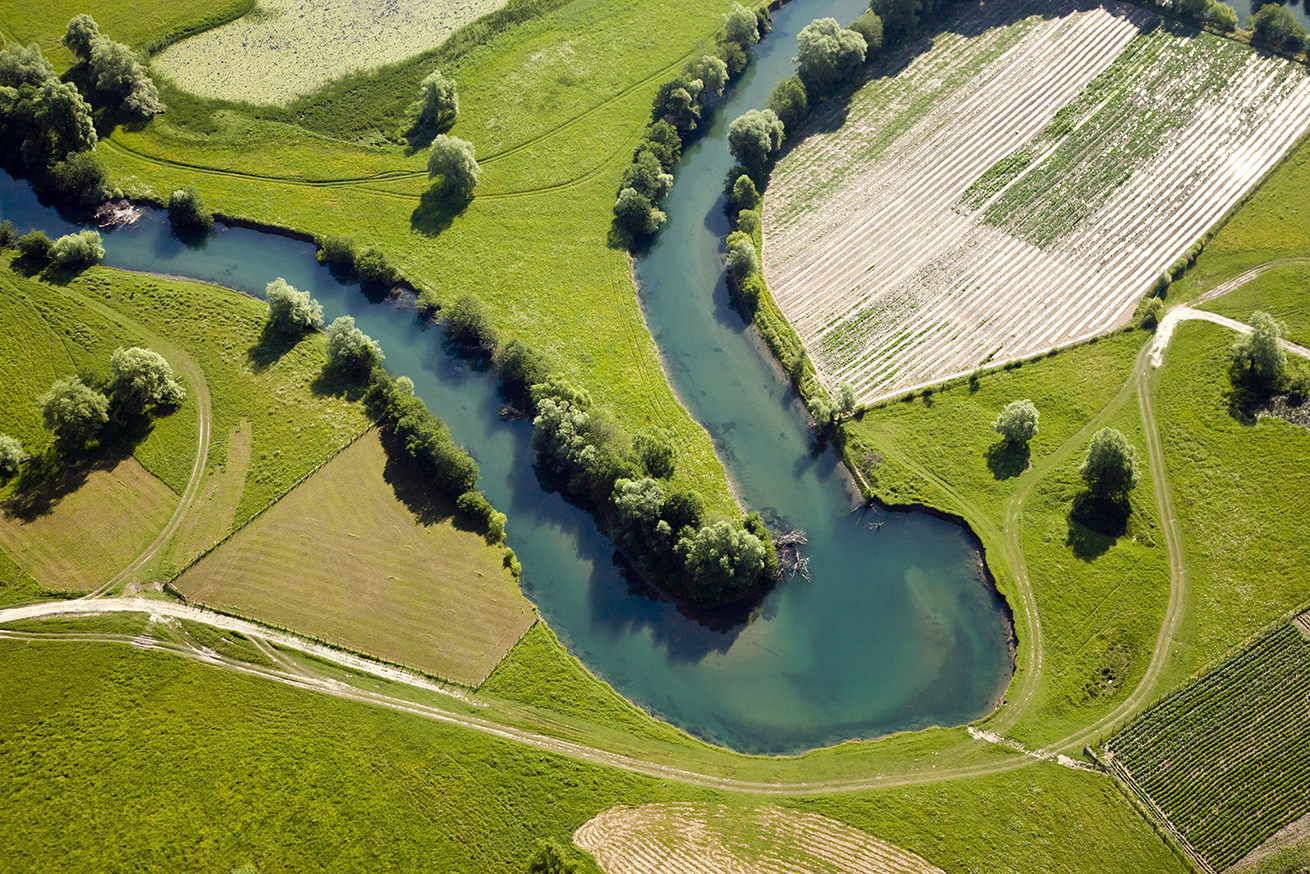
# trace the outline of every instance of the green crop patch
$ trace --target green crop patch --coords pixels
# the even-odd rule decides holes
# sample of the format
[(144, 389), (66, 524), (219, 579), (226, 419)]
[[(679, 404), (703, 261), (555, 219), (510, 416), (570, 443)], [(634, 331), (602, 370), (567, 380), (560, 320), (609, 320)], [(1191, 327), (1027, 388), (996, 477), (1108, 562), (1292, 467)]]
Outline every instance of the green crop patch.
[(1310, 717), (1306, 697), (1310, 684), (1310, 616), (1303, 614), (1294, 621), (1282, 623), (1221, 664), (1143, 713), (1106, 744), (1112, 768), (1183, 841), (1218, 871), (1231, 866), (1277, 830), (1310, 812)]

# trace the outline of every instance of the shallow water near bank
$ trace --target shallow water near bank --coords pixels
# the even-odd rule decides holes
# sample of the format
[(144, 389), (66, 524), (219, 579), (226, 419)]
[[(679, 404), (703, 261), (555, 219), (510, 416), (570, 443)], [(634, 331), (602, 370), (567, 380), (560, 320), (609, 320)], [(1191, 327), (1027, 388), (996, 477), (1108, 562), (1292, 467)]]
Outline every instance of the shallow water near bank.
[[(850, 0), (795, 0), (774, 15), (775, 30), (758, 49), (759, 59), (716, 109), (712, 129), (687, 151), (668, 204), (669, 224), (636, 268), (643, 306), (672, 382), (694, 416), (706, 425), (743, 501), (775, 524), (806, 531), (812, 580), (788, 579), (768, 595), (749, 620), (722, 631), (687, 617), (627, 582), (613, 561), (613, 551), (589, 516), (540, 488), (533, 469), (529, 422), (503, 422), (493, 379), (444, 354), (439, 331), (392, 302), (375, 303), (316, 264), (312, 244), (246, 229), (220, 227), (199, 246), (182, 245), (160, 212), (147, 210), (138, 225), (106, 234), (108, 266), (198, 278), (256, 294), (278, 275), (319, 298), (329, 319), (348, 313), (385, 348), (389, 370), (414, 378), (417, 392), (478, 460), (487, 497), (509, 516), (509, 542), (524, 565), (524, 588), (569, 649), (626, 697), (696, 736), (749, 753), (792, 753), (842, 740), (937, 724), (957, 724), (987, 713), (1010, 679), (1009, 632), (1004, 606), (987, 583), (975, 543), (965, 528), (924, 513), (895, 513), (859, 507), (846, 471), (831, 451), (815, 449), (801, 407), (740, 318), (729, 307), (719, 258), (727, 228), (718, 191), (730, 161), (725, 142), (727, 121), (763, 103), (776, 80), (790, 74), (796, 32), (813, 18), (832, 15), (845, 24), (866, 6)], [(0, 216), (12, 219), (22, 233), (34, 226), (59, 235), (72, 227), (36, 202), (27, 185), (0, 178)]]

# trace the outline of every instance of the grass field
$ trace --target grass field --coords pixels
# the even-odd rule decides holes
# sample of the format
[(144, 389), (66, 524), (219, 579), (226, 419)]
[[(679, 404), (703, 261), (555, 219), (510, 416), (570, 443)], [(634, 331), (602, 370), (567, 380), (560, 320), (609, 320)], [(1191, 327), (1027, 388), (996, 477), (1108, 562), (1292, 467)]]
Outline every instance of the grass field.
[(25, 45), (36, 42), (60, 72), (73, 65), (75, 57), (58, 43), (72, 17), (90, 11), (103, 34), (138, 49), (149, 48), (229, 21), (256, 7), (254, 0), (171, 0), (167, 3), (140, 4), (118, 0), (98, 0), (93, 4), (80, 0), (50, 0), (34, 4), (22, 0), (4, 0), (0, 5), (0, 35)]
[[(106, 644), (0, 641), (6, 671), (0, 678), (0, 779), (14, 789), (0, 797), (0, 815), (9, 826), (0, 837), (0, 854), (32, 871), (66, 870), (69, 865), (154, 871), (226, 871), (253, 864), (260, 872), (361, 870), (519, 872), (536, 839), (548, 836), (567, 844), (576, 828), (609, 807), (658, 803), (724, 803), (736, 809), (760, 807), (766, 800), (699, 790), (582, 764), (478, 734), (205, 667), (170, 655)], [(1013, 773), (943, 784), (786, 802), (784, 806), (826, 815), (916, 853), (947, 870), (1102, 872), (1122, 865), (1122, 870), (1182, 871), (1178, 862), (1104, 779), (1047, 764)], [(115, 810), (132, 810), (132, 817), (105, 816)], [(581, 872), (597, 871), (587, 860)]]
[[(1123, 332), (1046, 357), (980, 376), (976, 390), (963, 381), (925, 398), (881, 404), (845, 426), (846, 453), (876, 495), (893, 503), (922, 503), (962, 515), (981, 538), (1002, 593), (1014, 597), (1001, 534), (1007, 505), (1016, 491), (1030, 480), (1023, 476), (1029, 465), (1038, 466), (1112, 401), (1129, 374), (1135, 354), (1149, 338), (1146, 333)], [(1064, 736), (1120, 701), (1145, 669), (1167, 598), (1168, 564), (1158, 540), (1155, 501), (1146, 469), (1131, 499), (1131, 512), (1119, 534), (1106, 534), (1082, 524), (1076, 508), (1084, 487), (1076, 471), (1085, 447), (1081, 445), (1034, 484), (1023, 504), (1022, 546), (1038, 604), (1047, 659), (1035, 712), (1013, 729), (1013, 735), (1036, 745)], [(1040, 412), (1040, 428), (1027, 453), (1008, 450), (990, 424), (1009, 401), (1031, 398)], [(1125, 433), (1144, 455), (1137, 406), (1129, 396), (1107, 423)]]
[(1239, 43), (1168, 23), (1134, 6), (1067, 3), (1056, 6), (963, 5), (928, 51), (895, 53), (885, 64), (895, 75), (878, 75), (810, 127), (814, 131), (780, 160), (765, 200), (764, 266), (770, 290), (804, 340), (826, 384), (851, 383), (862, 401), (882, 398), (971, 371), (982, 363), (1026, 357), (1126, 324), (1151, 283), (1233, 206), (1310, 126), (1310, 81), (1301, 65), (1254, 51)]
[[(1255, 309), (1269, 312), (1287, 325), (1290, 341), (1304, 346), (1310, 343), (1310, 295), (1305, 294), (1310, 285), (1310, 266), (1303, 264), (1289, 264), (1265, 272), (1250, 282), (1219, 298), (1204, 304), (1203, 308), (1247, 323)], [(1303, 250), (1310, 258), (1310, 245)]]
[(1229, 867), (1275, 832), (1310, 812), (1310, 713), (1307, 709), (1307, 691), (1310, 687), (1310, 618), (1302, 617), (1297, 622), (1284, 622), (1190, 684), (1172, 694), (1133, 721), (1109, 742), (1114, 770), (1217, 871)]
[(175, 585), (188, 599), (470, 686), (477, 686), (535, 621), (536, 615), (503, 563), (504, 548), (486, 544), (478, 534), (455, 527), (453, 504), (438, 496), (421, 493), (387, 458), (376, 432), (369, 432), (254, 521), (177, 578)]
[(1310, 565), (1310, 550), (1303, 535), (1310, 522), (1310, 508), (1300, 497), (1310, 491), (1310, 431), (1275, 419), (1260, 419), (1257, 425), (1235, 419), (1228, 410), (1228, 352), (1234, 333), (1210, 323), (1190, 322), (1178, 326), (1160, 374), (1157, 393), (1162, 439), (1188, 556), (1188, 569), (1194, 593), (1190, 623), (1178, 654), (1178, 682), (1232, 649), (1306, 598), (1305, 571)]
[[(422, 196), (428, 187), (423, 154), (353, 145), (235, 110), (201, 106), (134, 131), (118, 130), (100, 152), (125, 189), (138, 194), (165, 192), (193, 180), (209, 205), (226, 214), (319, 234), (348, 233), (361, 245), (379, 245), (413, 283), (446, 299), (467, 291), (486, 301), (503, 336), (524, 338), (558, 364), (563, 375), (586, 386), (629, 432), (653, 423), (671, 429), (679, 442), (678, 482), (701, 491), (713, 509), (735, 513), (735, 502), (707, 434), (685, 412), (666, 383), (632, 288), (627, 251), (610, 243), (613, 193), (647, 119), (653, 91), (696, 45), (714, 34), (729, 3), (653, 7), (635, 0), (608, 0), (602, 3), (575, 3), (500, 35), (447, 71), (460, 82), (461, 118), (450, 133), (473, 141), (484, 173), (472, 203), (456, 214)], [(371, 130), (354, 118), (322, 125), (352, 139), (369, 139), (394, 130), (395, 120), (363, 110)], [(379, 74), (369, 93), (384, 92), (389, 81), (412, 80), (419, 70), (405, 67)], [(657, 40), (649, 33), (650, 21), (666, 21)], [(395, 109), (395, 94), (379, 101)]]
[(456, 29), (504, 5), (505, 0), (449, 0), (442, 2), (359, 3), (349, 0), (310, 3), (303, 0), (263, 0), (256, 13), (171, 46), (154, 59), (154, 69), (173, 80), (178, 86), (203, 97), (260, 104), (283, 104), (345, 74), (396, 62), (435, 47)]

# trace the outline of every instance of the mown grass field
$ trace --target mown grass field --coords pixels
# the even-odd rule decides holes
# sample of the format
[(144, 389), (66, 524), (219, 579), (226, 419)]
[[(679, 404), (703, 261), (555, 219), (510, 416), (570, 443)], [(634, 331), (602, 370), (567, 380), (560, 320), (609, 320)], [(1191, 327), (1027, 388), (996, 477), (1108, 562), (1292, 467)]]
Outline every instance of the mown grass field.
[[(349, 233), (362, 245), (379, 245), (411, 281), (448, 299), (470, 292), (486, 301), (503, 336), (524, 338), (551, 358), (567, 377), (580, 383), (631, 432), (652, 423), (674, 430), (680, 445), (678, 482), (700, 490), (714, 510), (733, 511), (736, 505), (707, 435), (684, 411), (666, 383), (632, 288), (627, 252), (610, 241), (613, 193), (648, 118), (651, 95), (697, 45), (714, 34), (729, 3), (653, 6), (631, 0), (608, 0), (602, 3), (575, 3), (502, 34), (446, 70), (460, 83), (461, 115), (451, 132), (476, 144), (483, 176), (472, 203), (457, 213), (423, 195), (428, 188), (423, 151), (408, 157), (400, 147), (366, 147), (319, 135), (325, 130), (357, 140), (392, 134), (395, 94), (363, 109), (363, 119), (332, 119), (315, 132), (231, 110), (192, 106), (171, 119), (169, 112), (141, 131), (117, 131), (100, 153), (126, 191), (156, 195), (194, 181), (209, 205), (223, 213), (318, 234)], [(372, 79), (368, 92), (381, 94), (390, 80), (412, 82), (422, 71), (404, 66)], [(657, 39), (650, 27), (661, 20)]]
[(537, 615), (504, 565), (504, 547), (488, 545), (479, 534), (457, 528), (453, 504), (442, 496), (422, 493), (395, 464), (389, 465), (376, 431), (367, 433), (251, 523), (175, 579), (176, 588), (190, 600), (470, 686), (478, 685), (535, 621)]
[(1116, 773), (1147, 798), (1176, 830), (1217, 871), (1231, 866), (1277, 831), (1310, 812), (1310, 715), (1306, 706), (1306, 691), (1310, 686), (1310, 618), (1281, 623), (1213, 669), (1155, 705), (1114, 736), (1108, 745)]
[[(0, 342), (13, 344), (0, 366), (13, 391), (0, 400), (0, 429), (18, 436), (31, 453), (40, 453), (50, 444), (33, 400), (58, 377), (88, 369), (108, 378), (110, 353), (119, 345), (146, 345), (173, 356), (186, 355), (201, 368), (211, 392), (213, 435), (200, 502), (172, 548), (155, 570), (164, 577), (269, 504), (364, 431), (367, 421), (357, 404), (315, 392), (312, 386), (325, 361), (323, 336), (313, 335), (271, 359), (261, 341), (266, 305), (251, 298), (214, 286), (93, 267), (59, 285), (12, 271), (6, 258), (0, 270), (6, 326), (14, 326)], [(126, 450), (173, 495), (158, 524), (168, 516), (190, 477), (196, 450), (197, 420), (194, 387), (183, 382), (189, 397), (173, 414), (155, 418), (146, 436)], [(127, 543), (142, 539), (134, 534), (104, 548), (99, 556), (87, 544), (97, 542), (70, 529), (72, 540), (49, 547), (67, 562), (84, 555), (102, 565), (102, 556), (132, 554)], [(115, 523), (92, 512), (87, 521), (108, 531)], [(71, 505), (95, 507), (89, 493)], [(126, 525), (124, 531), (141, 532), (144, 520)], [(90, 579), (89, 589), (105, 581)], [(156, 510), (142, 516), (154, 520)]]
[[(0, 641), (7, 669), (0, 681), (7, 705), (0, 717), (0, 773), (11, 790), (0, 799), (0, 813), (10, 825), (0, 837), (0, 854), (32, 871), (66, 870), (70, 865), (150, 871), (227, 870), (253, 864), (260, 872), (393, 870), (519, 872), (537, 839), (548, 836), (567, 844), (575, 828), (615, 804), (692, 802), (755, 808), (767, 799), (710, 792), (587, 765), (474, 733), (221, 671), (172, 656), (108, 644)], [(917, 853), (947, 870), (1090, 872), (1121, 870), (1182, 871), (1180, 864), (1103, 778), (1041, 764), (1016, 773), (879, 792), (785, 801), (785, 805), (820, 812)], [(131, 818), (104, 815), (131, 809)]]

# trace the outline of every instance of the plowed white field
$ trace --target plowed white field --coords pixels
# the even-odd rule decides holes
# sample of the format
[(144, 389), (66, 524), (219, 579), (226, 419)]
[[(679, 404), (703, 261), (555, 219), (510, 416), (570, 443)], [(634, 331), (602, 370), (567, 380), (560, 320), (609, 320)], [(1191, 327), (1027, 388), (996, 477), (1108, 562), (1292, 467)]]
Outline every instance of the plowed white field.
[(850, 382), (865, 402), (969, 372), (981, 364), (1023, 357), (1096, 335), (1126, 322), (1156, 276), (1175, 261), (1271, 167), (1310, 125), (1310, 77), (1302, 67), (1226, 40), (1166, 24), (1136, 7), (1068, 0), (1052, 3), (966, 5), (952, 27), (896, 75), (873, 80), (851, 99), (845, 119), (818, 119), (812, 132), (777, 165), (764, 202), (764, 273), (772, 294), (800, 334), (826, 383)]
[(605, 874), (944, 874), (918, 856), (837, 821), (815, 814), (805, 814), (773, 806), (743, 811), (686, 803), (611, 808), (578, 828), (573, 842), (594, 855)]

